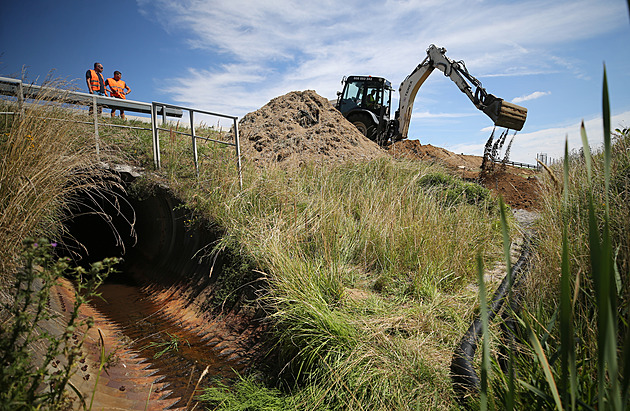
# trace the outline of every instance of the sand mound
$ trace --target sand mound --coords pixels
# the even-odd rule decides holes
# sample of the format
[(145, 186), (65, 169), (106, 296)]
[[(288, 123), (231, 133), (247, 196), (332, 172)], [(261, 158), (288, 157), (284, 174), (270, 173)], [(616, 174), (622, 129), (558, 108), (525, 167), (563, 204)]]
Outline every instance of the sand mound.
[(278, 164), (284, 167), (294, 167), (310, 162), (324, 163), (331, 162), (370, 160), (387, 155), (378, 145), (364, 136), (342, 116), (340, 112), (333, 107), (329, 101), (310, 89), (302, 92), (295, 91), (273, 99), (260, 109), (244, 116), (239, 122), (240, 141), (242, 154), (251, 161), (260, 165)]

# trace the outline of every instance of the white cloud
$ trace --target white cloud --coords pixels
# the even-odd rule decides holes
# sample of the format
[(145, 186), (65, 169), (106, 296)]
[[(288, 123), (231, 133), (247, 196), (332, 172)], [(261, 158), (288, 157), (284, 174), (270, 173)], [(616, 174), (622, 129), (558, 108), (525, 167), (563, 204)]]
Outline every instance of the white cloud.
[[(239, 116), (259, 108), (272, 98), (294, 90), (313, 89), (324, 97), (333, 98), (340, 87), (339, 81), (343, 75), (368, 74), (389, 78), (395, 88), (426, 55), (425, 50), (431, 43), (448, 48), (448, 56), (456, 60), (464, 60), (471, 73), (477, 77), (512, 77), (512, 84), (524, 84), (523, 76), (531, 78), (541, 74), (564, 73), (585, 79), (584, 66), (593, 62), (566, 57), (564, 46), (627, 26), (627, 10), (623, 1), (561, 0), (556, 1), (526, 0), (518, 2), (454, 0), (447, 2), (437, 0), (423, 1), (389, 0), (385, 2), (358, 0), (339, 2), (328, 0), (301, 2), (294, 0), (275, 0), (271, 2), (248, 0), (221, 2), (214, 0), (136, 0), (142, 13), (153, 16), (170, 32), (182, 36), (198, 57), (194, 62), (186, 62), (190, 68), (173, 79), (160, 79), (155, 82), (168, 85), (163, 91), (180, 103)], [(462, 98), (439, 113), (425, 111), (413, 114), (414, 118), (455, 118), (473, 115), (464, 113), (470, 106), (468, 99)], [(430, 97), (443, 104), (442, 89), (456, 89), (452, 84), (440, 83), (432, 79), (436, 85)], [(519, 97), (514, 102), (538, 98), (551, 92), (545, 91)], [(510, 94), (518, 96), (533, 86), (528, 84)], [(511, 95), (502, 89), (496, 94)], [(428, 81), (423, 90), (431, 89)]]
[(552, 93), (548, 91), (546, 92), (537, 91), (526, 95), (514, 98), (512, 101), (514, 103), (520, 103), (526, 101), (537, 99), (544, 96), (549, 95)]
[(459, 113), (433, 113), (426, 111), (422, 112), (415, 112), (411, 115), (413, 120), (422, 119), (437, 119), (454, 118), (469, 117), (479, 115), (475, 112)]

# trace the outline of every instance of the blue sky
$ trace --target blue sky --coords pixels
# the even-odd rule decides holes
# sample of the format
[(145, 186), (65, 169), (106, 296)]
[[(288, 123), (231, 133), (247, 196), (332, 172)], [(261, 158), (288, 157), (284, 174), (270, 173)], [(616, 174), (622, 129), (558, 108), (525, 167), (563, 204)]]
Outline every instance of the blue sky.
[[(370, 75), (387, 77), (395, 87), (422, 61), (430, 44), (447, 48), (450, 59), (464, 60), (470, 73), (481, 81), (489, 93), (529, 108), (525, 128), (515, 136), (510, 159), (534, 164), (537, 152), (560, 158), (567, 136), (572, 150), (580, 147), (579, 124), (584, 119), (591, 142), (596, 147), (601, 141), (602, 75), (605, 62), (612, 106), (612, 127), (630, 127), (630, 21), (627, 0), (465, 0), (379, 1), (209, 0), (113, 0), (108, 2), (3, 0), (0, 10), (0, 76), (18, 77), (25, 66), (26, 80), (40, 84), (52, 69), (55, 77), (74, 81), (78, 88), (86, 92), (84, 73), (96, 61), (103, 63), (108, 78), (118, 69), (132, 89), (129, 99), (172, 103), (240, 117), (265, 105), (270, 99), (295, 90), (312, 90), (329, 99), (335, 98), (343, 75)], [(449, 79), (436, 70), (422, 87), (416, 97), (409, 137), (464, 154), (481, 154), (491, 130), (491, 120), (477, 110)]]

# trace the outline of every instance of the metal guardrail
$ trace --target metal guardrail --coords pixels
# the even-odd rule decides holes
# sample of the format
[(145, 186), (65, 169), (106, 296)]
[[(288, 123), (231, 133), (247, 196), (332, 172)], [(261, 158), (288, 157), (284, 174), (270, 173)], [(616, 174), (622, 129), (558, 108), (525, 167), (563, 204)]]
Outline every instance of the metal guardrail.
[[(5, 95), (16, 96), (20, 105), (25, 98), (32, 99), (45, 98), (49, 100), (54, 99), (61, 100), (68, 103), (89, 105), (94, 104), (113, 109), (146, 114), (152, 114), (152, 105), (149, 103), (131, 100), (127, 100), (68, 90), (64, 90), (51, 87), (26, 84), (21, 80), (3, 77), (0, 77), (0, 94)], [(157, 114), (175, 117), (182, 117), (182, 110), (170, 108), (163, 113), (161, 107)]]
[[(152, 113), (151, 117), (152, 121), (153, 143), (154, 165), (159, 170), (161, 166), (160, 150), (159, 143), (159, 130), (171, 132), (172, 130), (158, 127), (156, 119), (158, 112), (167, 113), (171, 110), (177, 110), (181, 111), (185, 110), (189, 112), (190, 126), (190, 133), (176, 132), (178, 134), (183, 134), (191, 137), (196, 175), (199, 176), (198, 154), (197, 147), (197, 139), (214, 142), (216, 143), (235, 147), (237, 162), (237, 169), (239, 180), (239, 186), (242, 190), (242, 174), (240, 148), (238, 126), (238, 117), (211, 112), (169, 104), (156, 102), (152, 102)], [(195, 113), (208, 115), (231, 119), (233, 121), (234, 139), (233, 143), (203, 137), (195, 134), (194, 117)]]
[(528, 168), (539, 170), (541, 166), (537, 165), (533, 165), (519, 162), (509, 161), (495, 160), (494, 162), (498, 164), (505, 164), (517, 167)]
[[(0, 95), (13, 96), (17, 98), (19, 112), (22, 112), (25, 99), (42, 99), (52, 101), (60, 101), (65, 103), (91, 106), (95, 131), (97, 157), (99, 153), (99, 125), (106, 126), (128, 128), (152, 131), (153, 137), (153, 150), (154, 162), (156, 169), (160, 168), (159, 130), (171, 131), (157, 126), (157, 116), (162, 115), (162, 123), (166, 123), (167, 117), (173, 117), (182, 118), (184, 109), (189, 112), (191, 133), (176, 132), (188, 135), (192, 138), (193, 153), (196, 175), (199, 176), (199, 171), (197, 145), (197, 139), (234, 146), (236, 151), (239, 185), (242, 189), (242, 174), (237, 117), (184, 107), (163, 103), (154, 102), (150, 103), (102, 96), (87, 93), (30, 84), (24, 84), (22, 80), (0, 77)], [(234, 143), (226, 142), (195, 135), (194, 126), (194, 113), (198, 113), (231, 119), (233, 121)], [(98, 106), (131, 112), (151, 114), (151, 129), (131, 126), (102, 123), (98, 122)], [(81, 123), (91, 124), (90, 123), (77, 121)], [(7, 114), (18, 114), (16, 113), (3, 113)]]
[[(41, 86), (25, 83), (21, 80), (4, 77), (0, 77), (0, 95), (15, 96), (18, 104), (18, 112), (22, 112), (25, 99), (42, 99), (52, 101), (59, 101), (71, 104), (85, 105), (92, 108), (96, 150), (97, 155), (100, 159), (99, 126), (117, 126), (98, 122), (98, 107), (103, 107), (139, 113), (152, 114), (151, 104), (132, 100), (126, 100), (69, 90), (65, 90), (47, 86)], [(159, 112), (165, 120), (166, 115), (178, 117), (182, 116), (181, 110), (172, 110)], [(130, 127), (128, 126), (118, 126), (119, 127)]]

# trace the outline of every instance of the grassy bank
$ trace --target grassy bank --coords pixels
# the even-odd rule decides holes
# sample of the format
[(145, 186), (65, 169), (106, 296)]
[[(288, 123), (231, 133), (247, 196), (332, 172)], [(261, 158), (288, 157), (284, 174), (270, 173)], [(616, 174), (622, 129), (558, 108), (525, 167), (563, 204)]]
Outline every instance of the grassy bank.
[[(471, 319), (478, 296), (470, 285), (475, 283), (475, 255), (480, 254), (490, 266), (500, 255), (500, 226), (495, 204), (485, 189), (452, 178), (437, 166), (415, 162), (388, 160), (330, 165), (310, 165), (291, 171), (275, 168), (260, 169), (244, 162), (243, 189), (239, 188), (232, 151), (208, 143), (200, 144), (200, 177), (195, 179), (188, 139), (163, 132), (162, 172), (140, 178), (139, 185), (166, 181), (191, 208), (223, 228), (227, 234), (214, 250), (219, 253), (227, 247), (254, 260), (258, 268), (254, 274), (264, 279), (267, 286), (254, 304), (267, 310), (273, 359), (263, 378), (246, 379), (229, 392), (240, 394), (253, 389), (253, 399), (265, 393), (290, 409), (384, 409), (451, 408), (454, 404), (447, 372), (452, 350)], [(72, 116), (59, 107), (35, 105), (3, 131), (2, 152), (3, 223), (3, 275), (10, 275), (16, 245), (25, 235), (39, 233), (62, 239), (64, 217), (70, 212), (77, 190), (107, 190), (115, 182), (96, 157), (91, 125), (41, 119)], [(101, 127), (100, 160), (151, 167), (150, 132)], [(208, 404), (216, 404), (216, 397), (206, 397)]]
[(226, 203), (199, 202), (198, 206), (205, 210), (218, 205), (221, 211), (207, 212), (221, 217), (221, 225), (230, 227), (229, 233), (250, 252), (256, 255), (270, 287), (263, 304), (270, 309), (281, 367), (277, 376), (280, 386), (300, 398), (301, 404), (344, 409), (421, 408), (430, 405), (443, 407), (451, 401), (447, 371), (453, 346), (467, 325), (476, 296), (465, 287), (474, 282), (474, 256), (479, 251), (491, 261), (499, 249), (497, 216), (482, 203), (474, 206), (462, 200), (456, 204), (444, 204), (442, 187), (434, 191), (421, 183), (423, 176), (443, 173), (435, 168), (414, 163), (383, 160), (369, 163), (307, 168), (290, 174), (280, 170), (269, 171), (260, 177), (252, 176), (245, 190)]
[[(239, 185), (233, 150), (206, 142), (200, 144), (200, 175), (196, 178), (188, 139), (171, 132), (162, 132), (162, 171), (153, 170), (150, 131), (101, 127), (100, 153), (97, 157), (92, 126), (67, 120), (90, 120), (54, 105), (30, 105), (23, 115), (3, 121), (0, 145), (3, 160), (0, 172), (2, 252), (2, 279), (11, 279), (21, 239), (40, 235), (69, 242), (63, 224), (78, 198), (110, 190), (120, 182), (103, 164), (126, 163), (145, 168), (145, 173), (128, 192), (142, 192), (157, 183), (165, 183), (198, 215), (219, 226), (225, 234), (211, 252), (245, 256), (256, 268), (232, 272), (229, 285), (260, 284), (257, 299), (248, 303), (265, 311), (270, 351), (267, 362), (229, 387), (215, 386), (205, 389), (202, 399), (210, 409), (416, 409), (458, 409), (448, 373), (453, 349), (477, 312), (477, 255), (487, 268), (502, 259), (502, 226), (496, 201), (482, 187), (453, 178), (437, 165), (392, 159), (324, 165), (311, 164), (290, 171), (279, 167), (260, 168), (244, 161), (242, 189)], [(627, 129), (614, 131), (610, 150), (590, 156), (587, 150), (567, 153), (566, 168), (556, 167), (543, 179), (544, 193), (533, 267), (522, 290), (523, 312), (518, 314), (517, 338), (511, 360), (517, 371), (513, 374), (494, 365), (489, 374), (490, 387), (481, 408), (531, 409), (557, 407), (586, 409), (627, 403), (628, 385), (623, 344), (627, 332), (630, 199), (630, 134)], [(614, 342), (605, 356), (600, 347), (611, 342), (602, 336), (600, 277), (593, 275), (593, 255), (609, 249), (609, 304), (619, 316), (612, 316)], [(198, 131), (217, 140), (225, 137), (208, 127)], [(500, 356), (496, 335), (490, 352), (496, 361)], [(597, 233), (611, 241), (594, 242)], [(568, 344), (567, 335), (573, 336), (575, 344)], [(124, 124), (114, 118), (103, 121)], [(226, 300), (234, 292), (225, 289)]]

